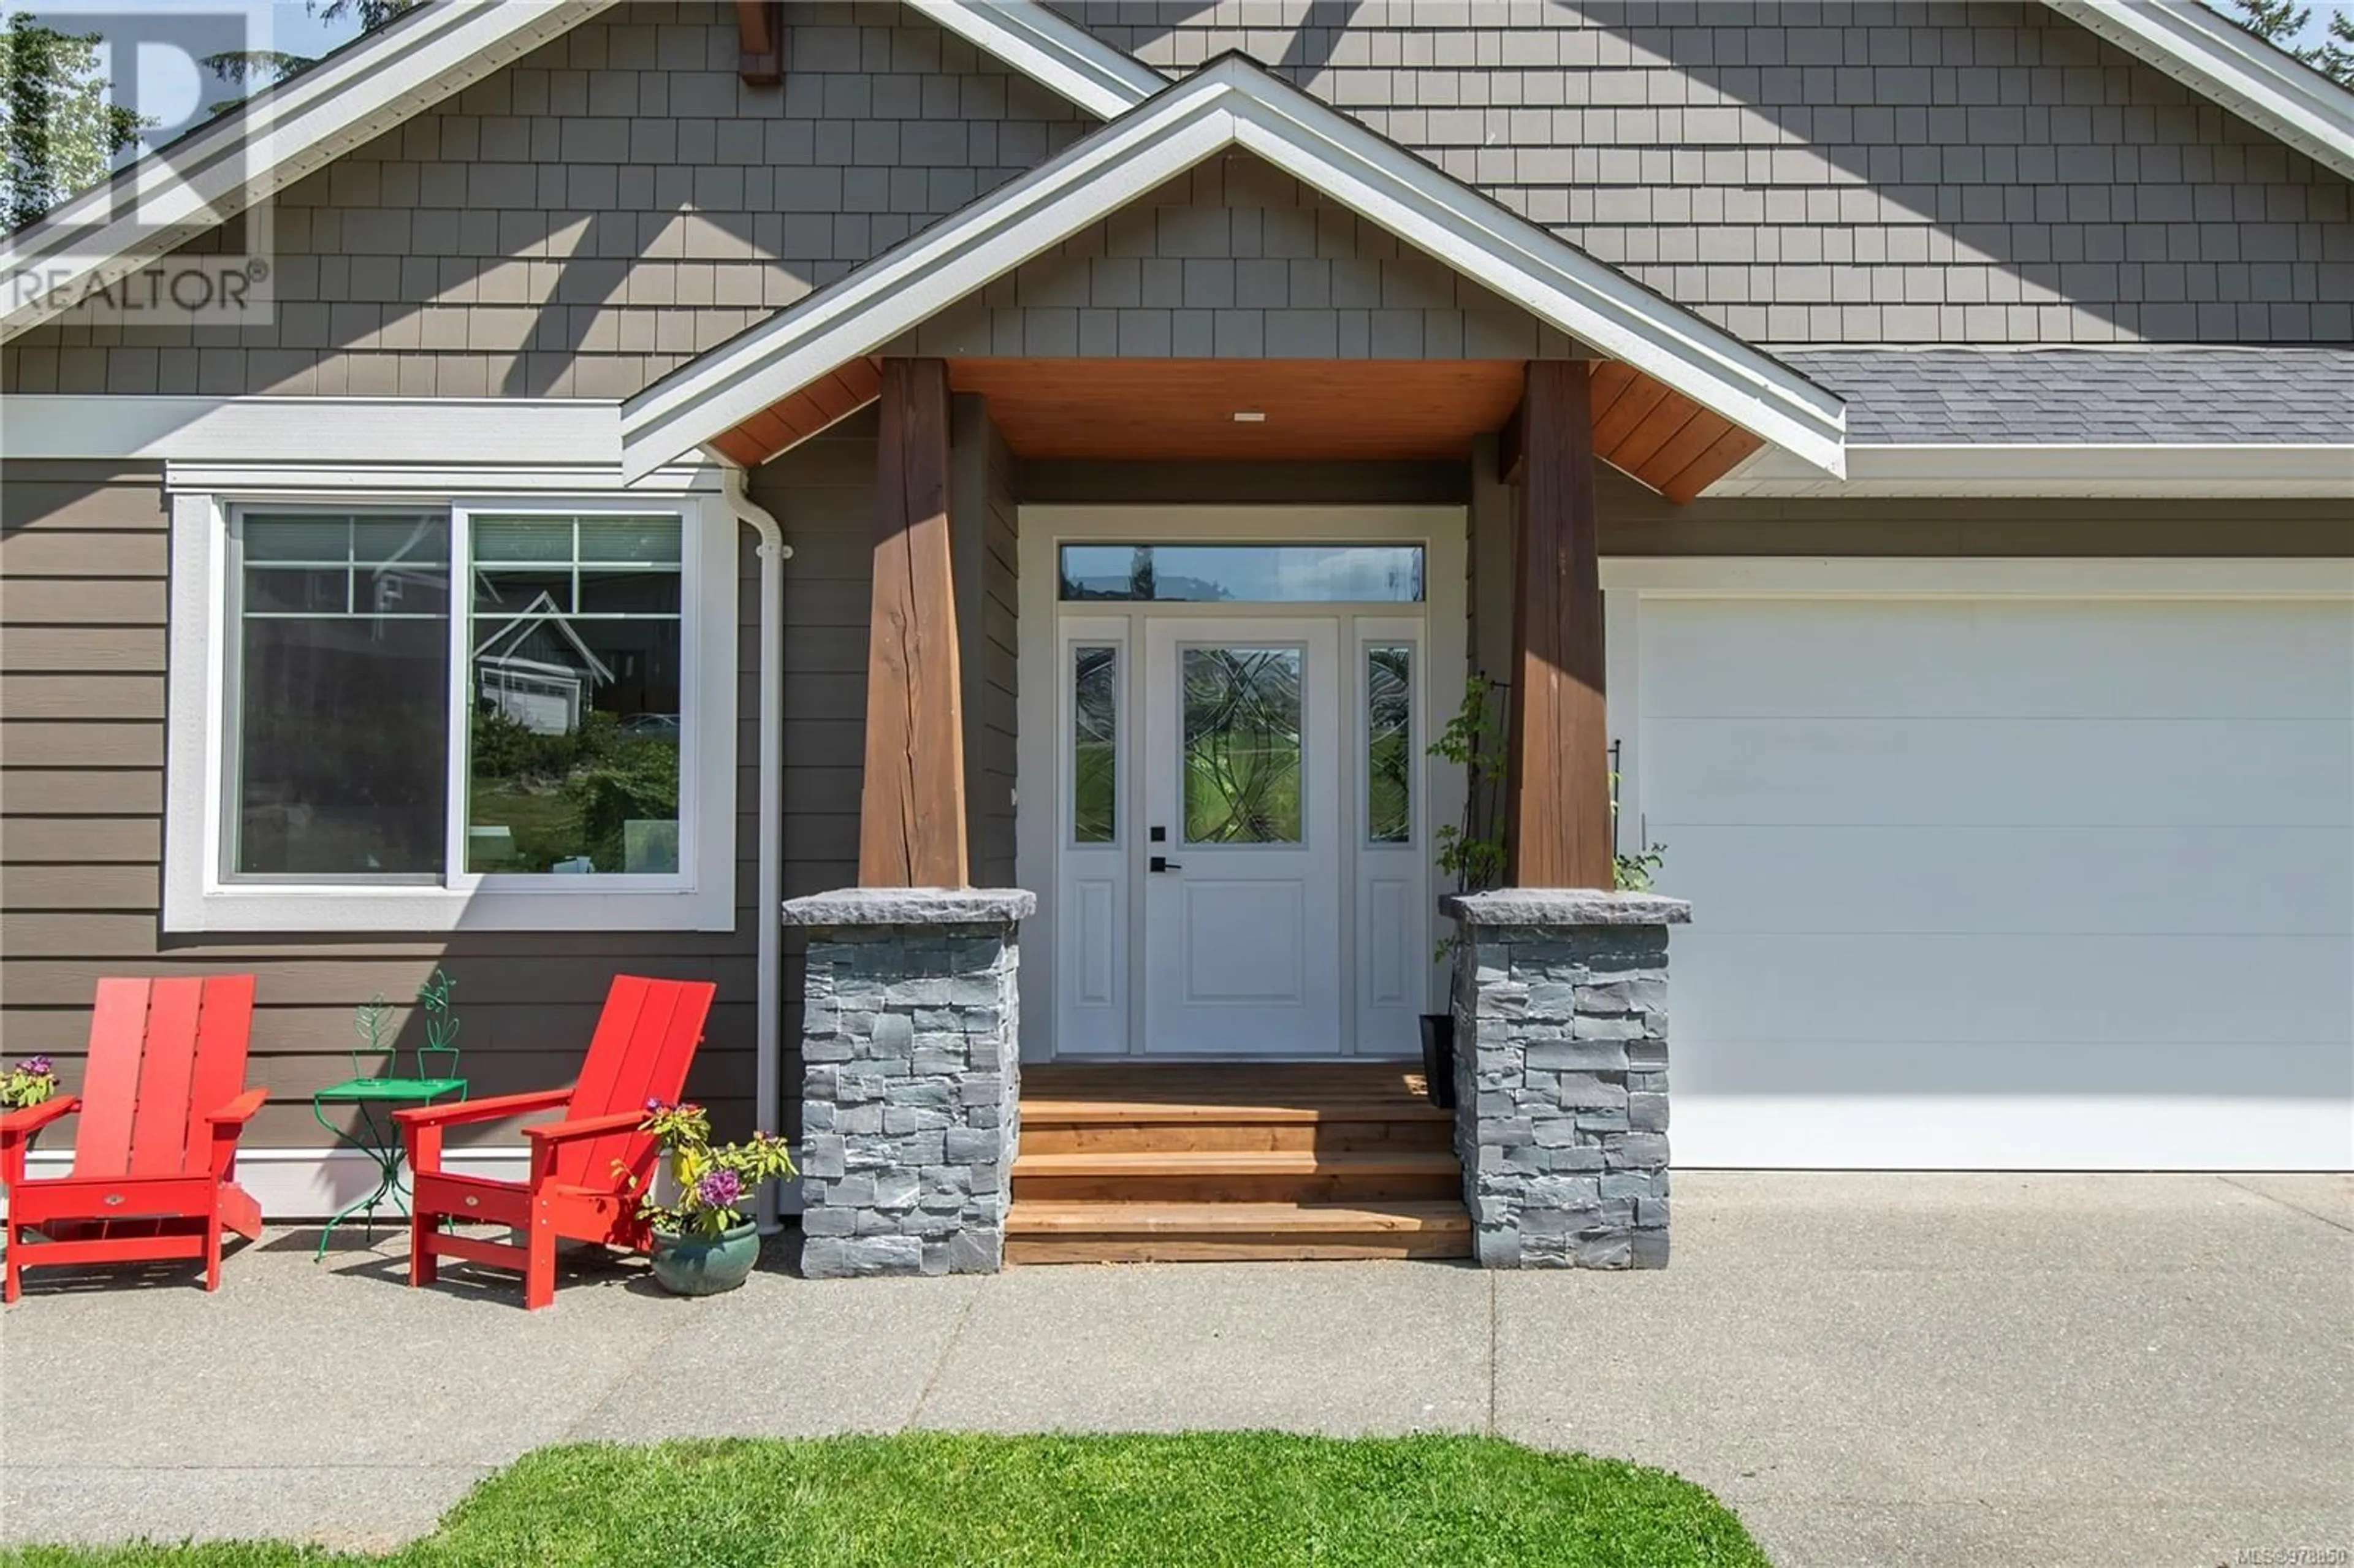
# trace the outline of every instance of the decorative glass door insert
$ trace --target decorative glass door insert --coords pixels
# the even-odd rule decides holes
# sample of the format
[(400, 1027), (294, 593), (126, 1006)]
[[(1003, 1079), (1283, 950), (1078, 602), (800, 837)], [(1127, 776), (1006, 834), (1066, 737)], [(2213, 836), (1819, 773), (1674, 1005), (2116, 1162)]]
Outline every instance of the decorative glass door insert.
[(1298, 844), (1303, 842), (1302, 649), (1295, 646), (1188, 646), (1182, 650), (1183, 842), (1187, 844)]

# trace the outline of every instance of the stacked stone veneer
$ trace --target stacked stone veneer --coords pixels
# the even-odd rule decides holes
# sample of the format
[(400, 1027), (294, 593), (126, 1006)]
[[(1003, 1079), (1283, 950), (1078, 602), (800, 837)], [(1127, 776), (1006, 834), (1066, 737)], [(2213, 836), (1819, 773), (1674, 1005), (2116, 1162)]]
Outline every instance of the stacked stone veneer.
[(787, 923), (808, 927), (803, 1044), (803, 1272), (811, 1277), (992, 1272), (1002, 1266), (1009, 1171), (1018, 1148), (1018, 922), (1034, 910), (1034, 895), (1020, 890), (859, 890), (794, 899), (784, 906)]
[(1659, 1267), (1668, 1260), (1670, 1202), (1667, 1025), (1667, 927), (1689, 920), (1688, 904), (1640, 895), (1507, 890), (1447, 898), (1441, 906), (1459, 927), (1452, 1002), (1455, 1024), (1456, 1133), (1479, 1262), (1495, 1267)]

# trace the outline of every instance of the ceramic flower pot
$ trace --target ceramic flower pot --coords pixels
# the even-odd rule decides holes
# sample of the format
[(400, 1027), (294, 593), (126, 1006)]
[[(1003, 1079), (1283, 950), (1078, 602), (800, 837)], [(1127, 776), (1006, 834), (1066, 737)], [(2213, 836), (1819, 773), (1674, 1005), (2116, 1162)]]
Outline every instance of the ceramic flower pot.
[(679, 1236), (655, 1231), (650, 1258), (654, 1277), (669, 1291), (683, 1296), (708, 1296), (740, 1287), (758, 1260), (759, 1240), (756, 1223), (750, 1221), (713, 1236)]

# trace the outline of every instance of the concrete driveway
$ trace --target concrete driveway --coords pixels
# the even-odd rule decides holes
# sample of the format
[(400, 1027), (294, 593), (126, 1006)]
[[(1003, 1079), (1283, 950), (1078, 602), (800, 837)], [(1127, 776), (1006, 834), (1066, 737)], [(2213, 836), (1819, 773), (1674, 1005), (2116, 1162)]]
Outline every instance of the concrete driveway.
[(1661, 1274), (1499, 1274), (1418, 1264), (1032, 1268), (985, 1279), (813, 1283), (772, 1272), (727, 1298), (672, 1301), (631, 1272), (605, 1268), (567, 1284), (552, 1311), (525, 1315), (511, 1286), (405, 1290), (398, 1241), (312, 1264), (307, 1233), (284, 1233), (231, 1260), (224, 1291), (207, 1298), (181, 1273), (96, 1289), (32, 1284), (0, 1328), (0, 1541), (273, 1534), (379, 1545), (424, 1530), (477, 1478), (531, 1446), (571, 1439), (942, 1428), (1004, 1430), (1270, 1427), (1342, 1434), (1466, 1429), (1672, 1467), (1724, 1497), (1782, 1565), (2344, 1563), (2354, 1543), (2354, 1180), (2339, 1177), (1771, 1175), (1680, 1173), (1674, 1266)]

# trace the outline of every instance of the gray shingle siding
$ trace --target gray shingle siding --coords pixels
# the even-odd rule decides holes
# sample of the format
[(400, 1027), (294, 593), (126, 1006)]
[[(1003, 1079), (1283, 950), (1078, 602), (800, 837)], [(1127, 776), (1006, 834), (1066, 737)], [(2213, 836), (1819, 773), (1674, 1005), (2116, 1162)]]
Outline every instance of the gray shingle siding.
[(1750, 341), (1772, 344), (1882, 342), (2354, 341), (2354, 232), (2348, 182), (2038, 5), (1962, 0), (1848, 5), (1476, 0), (1055, 0), (1097, 35), (1174, 75), (1236, 48), (1505, 204)]
[(791, 6), (787, 79), (779, 87), (749, 88), (736, 74), (738, 43), (732, 6), (631, 0), (291, 187), (276, 202), (277, 321), (256, 329), (133, 329), (52, 323), (6, 346), (0, 384), (23, 392), (623, 397), (1052, 155), (1092, 126), (1066, 101), (894, 3), (830, 1)]
[(2071, 442), (2131, 444), (2354, 443), (2354, 347), (2276, 347), (2262, 349), (2219, 348), (1992, 351), (1964, 349), (1791, 351), (1789, 363), (1847, 401), (1849, 440), (1855, 443)]
[(1055, 247), (889, 344), (885, 352), (949, 356), (1375, 359), (1570, 357), (1575, 347), (1565, 335), (1254, 156), (1237, 153), (1208, 161)]

